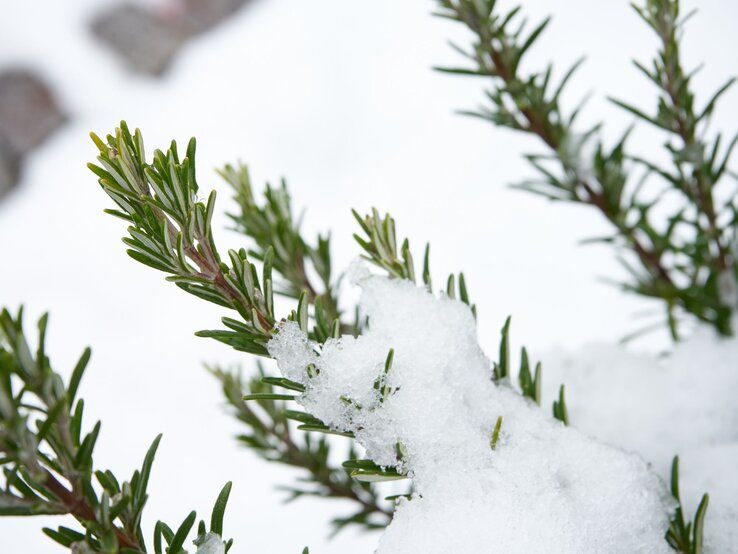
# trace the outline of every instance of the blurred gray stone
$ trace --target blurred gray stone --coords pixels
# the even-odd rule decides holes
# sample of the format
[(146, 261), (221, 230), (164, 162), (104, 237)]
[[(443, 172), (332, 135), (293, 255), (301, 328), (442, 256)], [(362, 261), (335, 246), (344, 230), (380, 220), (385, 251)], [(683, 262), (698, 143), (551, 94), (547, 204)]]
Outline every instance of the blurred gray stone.
[(233, 14), (246, 3), (246, 0), (179, 0), (182, 7), (183, 20), (191, 36), (208, 30)]
[(186, 38), (181, 29), (164, 18), (156, 16), (140, 6), (130, 4), (122, 4), (98, 15), (92, 23), (93, 33), (105, 44), (121, 57), (134, 72), (156, 75), (163, 73)]
[(8, 142), (4, 137), (0, 136), (0, 199), (16, 185), (18, 179), (20, 164), (20, 157), (17, 153), (13, 151)]
[(32, 72), (24, 69), (10, 69), (0, 72), (0, 134), (9, 144), (10, 148), (22, 155), (41, 143), (45, 138), (63, 122), (64, 117), (48, 85)]
[(188, 39), (208, 30), (236, 12), (247, 0), (175, 0), (158, 9), (149, 9), (135, 4), (123, 3), (98, 14), (91, 23), (91, 29), (96, 37), (120, 56), (132, 71), (156, 76), (160, 75), (166, 70), (177, 53)]
[(23, 157), (63, 123), (65, 118), (58, 105), (49, 87), (33, 72), (23, 69), (8, 69), (0, 72), (0, 197), (14, 187), (17, 182)]

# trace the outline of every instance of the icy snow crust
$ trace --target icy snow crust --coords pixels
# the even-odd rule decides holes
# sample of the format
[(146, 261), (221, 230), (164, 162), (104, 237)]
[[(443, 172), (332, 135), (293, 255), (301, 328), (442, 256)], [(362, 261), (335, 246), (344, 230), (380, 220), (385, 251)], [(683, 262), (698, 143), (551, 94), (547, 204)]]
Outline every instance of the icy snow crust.
[[(378, 554), (526, 553), (569, 554), (601, 552), (658, 554), (671, 552), (664, 539), (672, 502), (663, 484), (640, 458), (601, 443), (561, 424), (508, 386), (493, 384), (491, 364), (478, 345), (474, 318), (465, 304), (444, 297), (439, 299), (408, 282), (367, 275), (359, 283), (362, 288), (361, 308), (369, 319), (369, 328), (360, 338), (346, 337), (328, 342), (319, 350), (293, 322), (284, 323), (268, 347), (284, 375), (308, 387), (299, 401), (308, 411), (335, 429), (354, 432), (370, 458), (382, 466), (398, 465), (397, 442), (402, 445), (404, 456), (399, 465), (413, 478), (414, 498), (400, 503), (393, 521), (380, 540)], [(394, 348), (394, 361), (385, 381), (393, 392), (382, 403), (374, 382), (383, 374), (388, 349)], [(503, 417), (501, 435), (494, 451), (489, 444), (498, 417)], [(314, 364), (320, 374), (308, 379), (307, 364)]]
[(690, 340), (677, 344), (670, 356), (661, 358), (636, 354), (611, 345), (591, 345), (574, 354), (553, 353), (545, 356), (546, 387), (560, 380), (566, 383), (568, 407), (573, 426), (604, 441), (638, 453), (651, 462), (661, 475), (667, 476), (673, 455), (680, 455), (681, 494), (687, 516), (692, 517), (702, 495), (708, 491), (710, 500), (705, 523), (705, 553), (714, 554), (738, 551), (738, 339), (718, 338), (710, 329), (700, 329)]

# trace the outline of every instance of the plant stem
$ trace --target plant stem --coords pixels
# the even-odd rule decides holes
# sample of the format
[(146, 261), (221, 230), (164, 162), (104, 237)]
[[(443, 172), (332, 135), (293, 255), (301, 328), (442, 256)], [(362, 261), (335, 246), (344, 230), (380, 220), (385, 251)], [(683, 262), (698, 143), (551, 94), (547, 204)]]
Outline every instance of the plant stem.
[[(97, 517), (95, 511), (87, 502), (84, 498), (72, 492), (66, 487), (52, 474), (48, 470), (44, 470), (45, 474), (44, 486), (56, 496), (67, 511), (81, 522), (88, 521), (97, 521)], [(113, 525), (112, 528), (121, 547), (137, 550), (141, 549), (137, 540), (129, 535), (125, 530)]]
[[(629, 227), (612, 213), (605, 200), (603, 193), (596, 191), (597, 184), (580, 176), (577, 171), (577, 182), (586, 193), (586, 197), (580, 200), (597, 208), (618, 230), (625, 239), (630, 243), (643, 264), (655, 275), (670, 287), (675, 286), (668, 272), (661, 262), (661, 256), (659, 252), (647, 248), (637, 237), (633, 228)], [(525, 130), (539, 137), (554, 153), (558, 154), (562, 145), (558, 136), (564, 136), (563, 128), (557, 133), (553, 133), (550, 125), (544, 116), (535, 111), (533, 107), (522, 105), (519, 99), (515, 99), (519, 110), (525, 118), (527, 124)], [(513, 75), (499, 50), (494, 48), (491, 40), (481, 40), (480, 44), (487, 49), (494, 67), (482, 64), (490, 77), (502, 79), (508, 88), (514, 89), (519, 80)], [(481, 38), (485, 35), (483, 26), (479, 25), (474, 30)], [(576, 169), (568, 166), (564, 161), (559, 158), (566, 169)], [(472, 21), (464, 18), (465, 23), (471, 27)]]

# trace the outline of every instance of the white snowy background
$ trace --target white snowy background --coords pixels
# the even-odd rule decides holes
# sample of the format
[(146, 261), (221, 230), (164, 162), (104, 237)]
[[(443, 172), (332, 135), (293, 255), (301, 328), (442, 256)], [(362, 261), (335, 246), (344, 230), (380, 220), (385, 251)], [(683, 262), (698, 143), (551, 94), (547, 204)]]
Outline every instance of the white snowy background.
[[(554, 205), (505, 186), (533, 175), (520, 156), (539, 147), (533, 140), (452, 113), (480, 102), (483, 82), (437, 74), (430, 67), (460, 62), (445, 42), (452, 37), (466, 45), (466, 35), (451, 23), (431, 17), (432, 1), (254, 0), (226, 23), (187, 44), (163, 80), (134, 76), (86, 30), (89, 18), (111, 0), (3, 1), (0, 5), (0, 67), (23, 64), (39, 70), (58, 92), (71, 121), (28, 159), (20, 188), (0, 204), (0, 305), (26, 304), (28, 325), (45, 310), (52, 311), (49, 350), (56, 368), (67, 373), (86, 344), (93, 346), (93, 359), (82, 388), (88, 421), (104, 420), (95, 462), (129, 476), (158, 432), (164, 433), (152, 479), (147, 525), (157, 518), (178, 523), (193, 507), (205, 515), (225, 480), (235, 481), (225, 532), (236, 539), (236, 552), (297, 553), (307, 544), (317, 554), (372, 551), (378, 536), (347, 531), (328, 541), (330, 516), (346, 510), (339, 501), (302, 501), (285, 506), (275, 485), (291, 483), (296, 473), (262, 462), (232, 440), (239, 427), (224, 412), (218, 386), (202, 367), (206, 361), (252, 369), (254, 360), (192, 335), (194, 331), (215, 326), (222, 312), (164, 282), (163, 276), (133, 262), (122, 251), (123, 223), (101, 213), (110, 203), (84, 165), (95, 155), (87, 131), (109, 132), (121, 118), (143, 129), (148, 148), (198, 136), (200, 186), (220, 190), (219, 211), (229, 208), (228, 192), (212, 171), (221, 164), (240, 159), (250, 164), (255, 183), (287, 177), (297, 206), (307, 208), (306, 230), (332, 230), (336, 268), (344, 267), (357, 253), (349, 208), (390, 210), (419, 252), (425, 240), (432, 242), (432, 268), (438, 282), (451, 271), (464, 270), (480, 315), (479, 336), (488, 353), (494, 352), (503, 318), (512, 313), (514, 346), (524, 342), (537, 353), (556, 347), (572, 350), (594, 340), (614, 342), (642, 324), (636, 314), (661, 307), (626, 295), (597, 279), (623, 276), (608, 247), (577, 246), (577, 240), (608, 231), (597, 215), (573, 206)], [(531, 63), (555, 60), (559, 75), (583, 53), (588, 58), (565, 98), (571, 107), (588, 91), (595, 92), (583, 121), (608, 120), (607, 135), (615, 138), (632, 121), (604, 100), (606, 94), (622, 97), (651, 110), (655, 92), (630, 64), (631, 59), (649, 60), (657, 43), (625, 1), (527, 0), (524, 8), (534, 22), (553, 12), (555, 19), (531, 56)], [(708, 61), (695, 82), (701, 100), (737, 71), (737, 1), (684, 1), (685, 11), (700, 5), (683, 43), (689, 67)], [(59, 549), (39, 532), (41, 526), (63, 523), (63, 519), (1, 519), (0, 553), (57, 553)], [(713, 128), (733, 131), (738, 123), (738, 90), (730, 91), (718, 109)], [(657, 151), (663, 137), (641, 131), (632, 139), (635, 148)], [(656, 333), (633, 347), (655, 351), (669, 343)], [(240, 238), (223, 230), (219, 242), (238, 246)]]

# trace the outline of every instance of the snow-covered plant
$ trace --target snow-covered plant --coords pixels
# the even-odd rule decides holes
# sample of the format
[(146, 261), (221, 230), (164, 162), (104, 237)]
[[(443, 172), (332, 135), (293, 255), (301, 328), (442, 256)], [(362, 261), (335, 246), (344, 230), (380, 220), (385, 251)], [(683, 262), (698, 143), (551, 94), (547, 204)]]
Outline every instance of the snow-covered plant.
[[(449, 276), (442, 291), (433, 286), (428, 245), (419, 268), (408, 240), (398, 241), (394, 219), (375, 210), (357, 217), (360, 259), (344, 274), (333, 271), (329, 236), (304, 237), (285, 183), (255, 195), (246, 166), (226, 166), (220, 173), (234, 191), (233, 223), (249, 242), (242, 249), (222, 251), (214, 237), (215, 192), (200, 200), (193, 138), (181, 156), (176, 142), (147, 160), (142, 134), (122, 124), (109, 136), (91, 135), (98, 150), (97, 163), (88, 165), (117, 206), (107, 212), (128, 222), (127, 246), (130, 257), (163, 273), (182, 290), (229, 310), (221, 328), (197, 332), (246, 353), (275, 360), (279, 376), (264, 364), (254, 377), (213, 367), (233, 415), (246, 427), (237, 439), (264, 459), (305, 470), (299, 484), (286, 487), (291, 497), (312, 496), (350, 500), (356, 508), (331, 522), (336, 531), (350, 525), (384, 530), (376, 552), (383, 554), (482, 552), (529, 553), (717, 553), (703, 545), (724, 544), (731, 535), (729, 510), (720, 505), (718, 524), (709, 528), (708, 495), (687, 509), (680, 493), (679, 458), (673, 458), (668, 486), (658, 459), (656, 469), (632, 452), (647, 453), (636, 441), (598, 432), (596, 418), (569, 426), (571, 415), (600, 413), (581, 409), (579, 398), (568, 404), (560, 383), (551, 409), (543, 409), (543, 371), (522, 348), (516, 374), (509, 342), (510, 318), (503, 324), (499, 349), (494, 362), (480, 349), (476, 329), (477, 308), (471, 301), (463, 273)], [(696, 110), (689, 76), (680, 65), (678, 37), (682, 24), (677, 0), (649, 0), (637, 10), (663, 43), (652, 69), (638, 66), (661, 90), (656, 117), (618, 101), (626, 110), (668, 132), (673, 167), (665, 168), (627, 153), (625, 137), (610, 150), (601, 144), (597, 127), (580, 133), (574, 127), (577, 113), (563, 114), (558, 101), (576, 65), (552, 92), (551, 70), (523, 75), (520, 61), (545, 28), (547, 20), (527, 35), (514, 22), (520, 9), (498, 14), (495, 0), (439, 0), (441, 15), (463, 23), (475, 34), (471, 68), (446, 71), (492, 77), (491, 106), (474, 113), (499, 125), (538, 135), (552, 152), (528, 157), (544, 178), (521, 188), (595, 207), (614, 225), (615, 235), (607, 239), (629, 255), (634, 280), (624, 288), (665, 301), (669, 326), (676, 339), (678, 318), (687, 313), (729, 336), (736, 303), (735, 232), (738, 214), (733, 197), (721, 191), (734, 141), (721, 152), (719, 136), (708, 142), (703, 130), (725, 85), (701, 110)], [(36, 355), (27, 344), (20, 316), (0, 316), (0, 461), (3, 467), (0, 515), (71, 514), (79, 526), (45, 530), (46, 534), (73, 552), (184, 553), (189, 539), (200, 554), (225, 553), (232, 545), (221, 537), (230, 483), (218, 495), (209, 527), (202, 521), (194, 534), (194, 511), (175, 529), (157, 522), (150, 547), (140, 524), (157, 437), (140, 468), (128, 482), (94, 466), (92, 454), (100, 425), (84, 435), (78, 386), (90, 354), (86, 350), (67, 385), (52, 369), (44, 347), (46, 317), (42, 318)], [(662, 222), (654, 222), (657, 202), (643, 198), (634, 182), (635, 166), (661, 178), (684, 202)], [(674, 425), (695, 417), (705, 430), (726, 412), (727, 391), (710, 414), (664, 412)], [(653, 386), (654, 376), (642, 380), (635, 401), (652, 405), (672, 388)], [(344, 307), (337, 284), (345, 278), (362, 291), (358, 306)], [(288, 314), (277, 313), (275, 294), (295, 304)], [(724, 438), (718, 430), (700, 435), (701, 444)], [(620, 435), (631, 431), (640, 423), (624, 416)], [(683, 429), (665, 430), (668, 446), (692, 442), (670, 440)], [(346, 441), (343, 465), (334, 463), (340, 440)], [(593, 388), (592, 394), (606, 404), (609, 390)], [(706, 532), (723, 534), (712, 544)]]
[[(444, 291), (434, 292), (427, 246), (419, 286), (409, 241), (398, 243), (394, 220), (373, 210), (368, 216), (355, 215), (362, 234), (355, 235), (363, 257), (348, 274), (363, 291), (353, 322), (344, 321), (332, 277), (328, 237), (319, 237), (314, 246), (303, 238), (293, 217), (286, 188), (267, 189), (264, 205), (256, 203), (245, 168), (226, 168), (222, 173), (234, 187), (241, 212), (232, 216), (252, 242), (251, 250), (228, 251), (228, 264), (218, 249), (211, 224), (216, 194), (198, 201), (194, 139), (181, 160), (175, 143), (147, 163), (142, 135), (123, 124), (104, 140), (94, 135), (99, 165), (89, 164), (103, 189), (118, 205), (111, 213), (129, 223), (126, 242), (130, 257), (160, 271), (185, 291), (233, 311), (222, 329), (198, 332), (245, 352), (277, 360), (282, 376), (265, 376), (263, 369), (244, 392), (240, 376), (213, 368), (237, 417), (249, 429), (240, 439), (269, 460), (307, 469), (312, 488), (293, 488), (293, 496), (308, 494), (354, 500), (358, 511), (333, 523), (339, 528), (352, 523), (386, 529), (377, 552), (484, 552), (489, 545), (502, 552), (701, 552), (707, 495), (691, 523), (679, 505), (678, 466), (675, 461), (671, 491), (639, 457), (603, 444), (569, 427), (563, 385), (550, 413), (540, 408), (542, 372), (523, 348), (517, 379), (513, 376), (508, 320), (503, 327), (498, 358), (493, 364), (483, 353), (476, 340), (476, 307), (471, 303), (463, 274), (449, 277)], [(148, 550), (139, 526), (146, 482), (158, 439), (150, 450), (142, 470), (122, 486), (111, 473), (93, 469), (91, 453), (99, 427), (81, 438), (82, 402), (74, 398), (88, 353), (66, 387), (51, 369), (43, 349), (43, 319), (40, 352), (33, 359), (23, 337), (20, 319), (3, 315), (2, 400), (6, 514), (69, 513), (82, 524), (82, 532), (64, 528), (46, 533), (75, 552), (180, 552), (197, 516), (190, 514), (176, 532), (161, 522), (155, 526), (153, 550)], [(201, 522), (195, 542), (200, 552), (223, 551), (231, 545), (220, 540), (228, 484), (216, 502), (210, 530)], [(341, 467), (331, 466), (329, 434), (349, 438), (348, 459)], [(375, 481), (409, 480), (412, 487), (383, 501)], [(298, 301), (286, 318), (275, 315), (275, 292)], [(307, 275), (318, 274), (322, 285), (314, 287)], [(290, 421), (295, 421), (303, 439), (296, 439)], [(40, 405), (26, 402), (29, 393), (40, 399)], [(382, 271), (372, 275), (366, 262)], [(295, 401), (303, 410), (287, 406)]]
[[(438, 0), (440, 16), (462, 23), (474, 35), (471, 48), (456, 47), (472, 64), (466, 68), (438, 68), (451, 73), (484, 77), (492, 82), (483, 107), (468, 113), (500, 126), (538, 136), (550, 153), (526, 156), (540, 177), (516, 186), (554, 200), (574, 202), (593, 207), (612, 225), (613, 235), (595, 240), (616, 245), (632, 280), (623, 284), (623, 289), (664, 301), (671, 335), (678, 337), (678, 319), (685, 313), (713, 326), (722, 335), (732, 335), (731, 320), (738, 307), (737, 286), (738, 268), (735, 250), (738, 213), (736, 182), (727, 165), (738, 135), (724, 145), (720, 133), (709, 135), (707, 128), (717, 102), (735, 81), (732, 77), (702, 105), (698, 107), (692, 85), (693, 72), (684, 68), (680, 54), (680, 40), (686, 20), (693, 14), (681, 14), (679, 0), (647, 0), (632, 7), (657, 36), (661, 45), (650, 65), (635, 61), (636, 68), (658, 88), (657, 108), (652, 112), (613, 98), (612, 102), (666, 134), (665, 148), (672, 165), (664, 166), (628, 149), (628, 130), (616, 144), (608, 147), (601, 140), (600, 124), (582, 130), (576, 125), (581, 105), (568, 114), (563, 110), (561, 99), (567, 84), (582, 61), (576, 62), (556, 84), (551, 63), (539, 71), (523, 70), (526, 56), (551, 20), (547, 19), (528, 32), (520, 21), (520, 7), (502, 11), (496, 0)], [(643, 185), (646, 180), (653, 181), (658, 193)]]
[[(352, 498), (364, 509), (337, 524), (357, 523), (374, 524), (373, 515), (389, 516), (392, 509), (380, 506), (372, 481), (411, 479), (412, 489), (394, 497), (395, 511), (377, 552), (484, 552), (490, 545), (502, 552), (638, 552), (701, 551), (706, 496), (693, 523), (686, 522), (678, 502), (678, 468), (675, 464), (672, 492), (640, 458), (603, 444), (566, 426), (568, 418), (562, 387), (551, 414), (541, 409), (541, 366), (532, 367), (524, 349), (515, 387), (509, 345), (509, 320), (504, 324), (498, 360), (490, 362), (476, 340), (476, 308), (471, 304), (463, 275), (449, 278), (445, 291), (434, 294), (427, 247), (419, 287), (409, 241), (398, 244), (394, 220), (375, 211), (364, 217), (355, 214), (363, 234), (356, 237), (365, 259), (383, 272), (375, 275), (360, 261), (350, 270), (350, 279), (363, 290), (355, 324), (343, 323), (331, 282), (327, 239), (319, 239), (319, 248), (310, 248), (293, 223), (285, 188), (281, 200), (268, 188), (264, 208), (254, 202), (245, 171), (223, 171), (236, 188), (244, 214), (234, 217), (254, 240), (255, 250), (229, 251), (230, 265), (221, 260), (210, 223), (215, 201), (212, 193), (205, 204), (197, 200), (194, 140), (181, 161), (174, 142), (166, 153), (157, 151), (151, 164), (146, 162), (141, 132), (130, 133), (124, 124), (104, 141), (92, 135), (99, 149), (98, 165), (91, 165), (103, 188), (120, 208), (110, 212), (130, 223), (126, 241), (132, 258), (169, 274), (168, 279), (190, 293), (235, 311), (237, 318), (224, 318), (225, 330), (200, 332), (246, 352), (276, 358), (282, 377), (263, 377), (242, 400), (238, 378), (215, 369), (239, 418), (252, 430), (243, 440), (269, 459), (310, 469), (318, 495)], [(328, 441), (293, 441), (289, 419), (298, 421), (301, 432), (345, 435), (363, 451), (361, 459), (353, 445), (342, 468), (357, 482), (331, 478), (338, 473), (328, 465)], [(307, 280), (304, 261), (322, 265), (323, 290), (305, 287), (300, 294), (288, 284)], [(274, 291), (297, 298), (297, 307), (284, 319), (274, 315)], [(198, 543), (211, 544), (203, 525)], [(296, 401), (304, 410), (286, 409), (284, 403)], [(258, 412), (247, 407), (250, 400), (260, 404)], [(265, 223), (249, 229), (249, 221)], [(270, 209), (281, 217), (266, 217)], [(259, 269), (250, 259), (262, 259)]]

